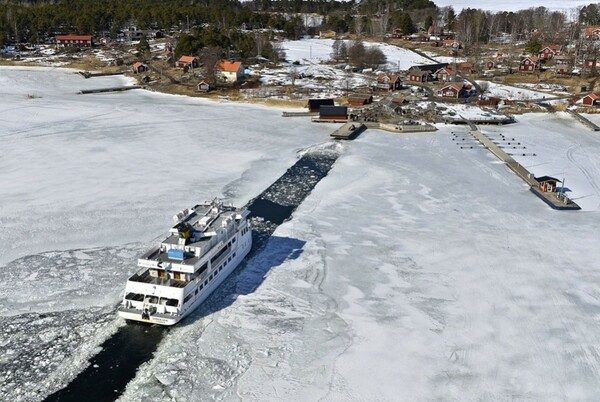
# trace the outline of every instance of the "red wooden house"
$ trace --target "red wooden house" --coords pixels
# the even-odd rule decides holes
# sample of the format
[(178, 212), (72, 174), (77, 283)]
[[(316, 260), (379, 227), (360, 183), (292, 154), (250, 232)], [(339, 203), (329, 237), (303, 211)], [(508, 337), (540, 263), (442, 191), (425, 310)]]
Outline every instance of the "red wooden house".
[(93, 39), (91, 35), (56, 35), (56, 42), (58, 46), (67, 47), (91, 47), (93, 44)]
[(454, 74), (454, 73), (453, 69), (449, 66), (445, 67), (443, 67), (437, 70), (434, 74), (434, 76), (438, 81), (445, 82), (449, 81)]
[(177, 62), (176, 63), (176, 67), (181, 68), (186, 68), (184, 67), (193, 68), (197, 68), (199, 65), (199, 60), (197, 57), (193, 56), (181, 56)]
[(525, 56), (520, 62), (519, 67), (519, 71), (524, 72), (534, 72), (538, 70), (539, 70), (539, 61), (538, 57), (534, 56)]
[(464, 83), (460, 82), (451, 82), (441, 87), (438, 91), (438, 96), (445, 98), (450, 98), (457, 99), (464, 94)]
[(401, 89), (402, 85), (402, 82), (398, 74), (393, 74), (389, 75), (385, 73), (378, 74), (376, 88), (380, 90), (391, 91)]
[(543, 60), (551, 59), (559, 55), (561, 47), (560, 45), (543, 45), (539, 53), (539, 57), (542, 61)]
[(409, 71), (409, 80), (415, 82), (426, 82), (431, 80), (432, 73), (428, 70), (413, 69)]

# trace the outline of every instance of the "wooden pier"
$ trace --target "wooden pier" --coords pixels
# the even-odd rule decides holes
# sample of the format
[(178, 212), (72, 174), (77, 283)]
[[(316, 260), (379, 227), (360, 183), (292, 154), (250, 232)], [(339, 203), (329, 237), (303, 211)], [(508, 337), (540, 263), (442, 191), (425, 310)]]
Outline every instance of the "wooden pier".
[(552, 208), (558, 210), (577, 210), (581, 208), (575, 203), (563, 194), (552, 192), (545, 192), (538, 190), (540, 183), (535, 179), (534, 175), (505, 152), (499, 145), (495, 143), (482, 133), (480, 132), (472, 121), (464, 120), (470, 127), (469, 134), (499, 159), (506, 164), (507, 167), (530, 186), (530, 190)]
[(285, 111), (281, 113), (283, 117), (312, 117), (317, 116), (320, 114), (317, 112), (287, 112)]
[(355, 138), (368, 127), (363, 124), (355, 122), (348, 122), (341, 127), (334, 131), (330, 136), (333, 138), (337, 139), (350, 140)]
[(86, 71), (79, 71), (78, 73), (87, 79), (93, 77), (108, 76), (123, 75), (124, 73), (125, 72), (121, 72), (101, 73), (94, 73)]
[(567, 112), (573, 116), (579, 121), (583, 124), (590, 128), (594, 131), (600, 131), (600, 127), (583, 116), (577, 112), (572, 110), (567, 110)]
[(96, 93), (113, 92), (128, 91), (126, 90), (138, 89), (142, 88), (142, 86), (136, 85), (132, 85), (130, 86), (114, 87), (104, 88), (85, 90), (81, 90), (80, 89), (79, 94), (91, 94)]

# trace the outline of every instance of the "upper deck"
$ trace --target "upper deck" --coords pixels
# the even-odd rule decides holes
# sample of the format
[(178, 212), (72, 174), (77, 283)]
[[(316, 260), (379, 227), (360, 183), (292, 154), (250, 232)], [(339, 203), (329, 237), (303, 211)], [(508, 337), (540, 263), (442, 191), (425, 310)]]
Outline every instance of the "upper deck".
[[(194, 267), (198, 268), (197, 264), (214, 249), (218, 246), (224, 244), (232, 238), (242, 222), (249, 215), (249, 211), (228, 207), (214, 201), (210, 203), (197, 205), (190, 210), (183, 211), (176, 215), (178, 223), (171, 228), (166, 237), (159, 246), (148, 251), (139, 258), (138, 265), (147, 267), (162, 268), (168, 263), (172, 268), (187, 266), (188, 268), (183, 270), (188, 271)], [(178, 250), (178, 256), (173, 255), (174, 250)]]

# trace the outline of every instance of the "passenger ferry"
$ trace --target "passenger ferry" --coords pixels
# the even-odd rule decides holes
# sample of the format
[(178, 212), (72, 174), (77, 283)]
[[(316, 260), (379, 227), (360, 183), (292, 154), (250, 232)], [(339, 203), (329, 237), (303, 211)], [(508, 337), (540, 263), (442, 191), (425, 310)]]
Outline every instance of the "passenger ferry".
[(139, 270), (128, 279), (123, 300), (118, 310), (118, 314), (125, 319), (165, 325), (174, 325), (198, 307), (240, 263), (251, 249), (252, 241), (250, 224), (247, 219), (250, 211), (223, 205), (222, 201), (216, 199), (182, 211), (173, 217), (176, 222), (160, 245), (148, 251), (138, 259)]

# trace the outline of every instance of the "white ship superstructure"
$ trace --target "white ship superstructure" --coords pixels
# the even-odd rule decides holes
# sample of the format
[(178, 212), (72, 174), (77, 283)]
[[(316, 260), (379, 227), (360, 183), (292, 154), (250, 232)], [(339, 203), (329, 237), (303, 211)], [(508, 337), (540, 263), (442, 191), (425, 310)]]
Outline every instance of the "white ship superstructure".
[(126, 319), (166, 325), (173, 325), (191, 312), (203, 302), (235, 268), (249, 252), (252, 244), (251, 229), (247, 219), (250, 211), (223, 205), (221, 201), (214, 200), (180, 212), (173, 218), (178, 222), (171, 229), (159, 246), (150, 250), (138, 259), (138, 266), (142, 268), (128, 279), (122, 304), (118, 310), (119, 315)]

